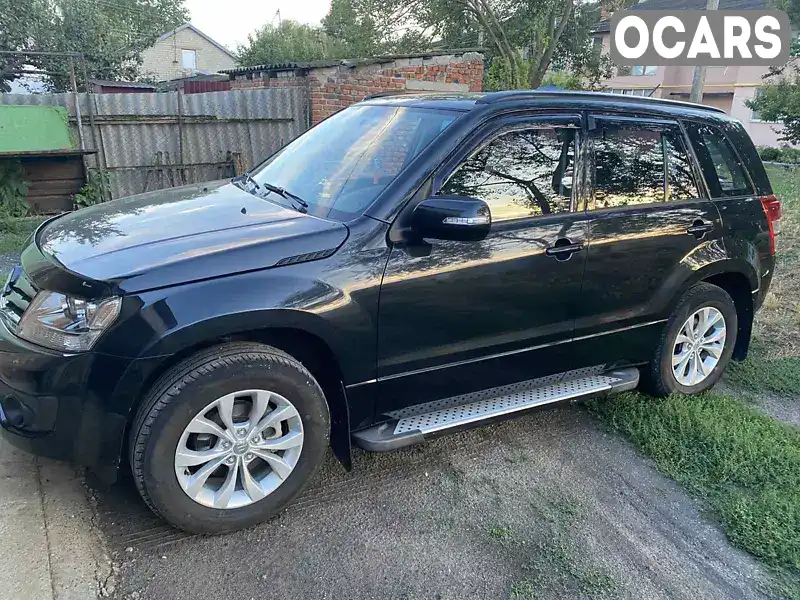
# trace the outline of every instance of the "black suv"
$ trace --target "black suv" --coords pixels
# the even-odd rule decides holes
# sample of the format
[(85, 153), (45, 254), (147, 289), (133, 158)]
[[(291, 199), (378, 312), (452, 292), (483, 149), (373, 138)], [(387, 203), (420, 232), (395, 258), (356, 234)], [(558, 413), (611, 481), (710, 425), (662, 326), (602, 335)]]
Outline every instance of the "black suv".
[(77, 461), (112, 481), (121, 465), (129, 466), (146, 504), (177, 527), (196, 532), (224, 532), (262, 521), (283, 508), (306, 485), (330, 447), (348, 469), (352, 443), (370, 451), (386, 451), (553, 403), (616, 393), (643, 385), (652, 395), (697, 394), (716, 383), (730, 358), (746, 357), (753, 319), (772, 279), (780, 210), (759, 157), (741, 125), (715, 108), (619, 95), (555, 92), (503, 92), (478, 95), (412, 95), (368, 99), (336, 114), (284, 147), (250, 173), (229, 181), (159, 191), (110, 202), (49, 220), (37, 230), (1, 292), (0, 311), (0, 418), (6, 439), (35, 453)]

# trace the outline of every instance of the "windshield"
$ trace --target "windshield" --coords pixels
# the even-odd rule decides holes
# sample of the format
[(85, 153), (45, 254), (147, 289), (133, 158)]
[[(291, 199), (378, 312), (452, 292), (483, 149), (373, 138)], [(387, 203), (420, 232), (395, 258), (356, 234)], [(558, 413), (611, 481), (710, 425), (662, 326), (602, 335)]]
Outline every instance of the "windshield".
[[(252, 174), (257, 183), (280, 187), (305, 201), (309, 214), (344, 221), (350, 220), (363, 212), (414, 158), (463, 113), (452, 111), (400, 107), (363, 105), (351, 107), (332, 116), (289, 144), (278, 152)], [(279, 203), (288, 202), (265, 190), (264, 194)]]

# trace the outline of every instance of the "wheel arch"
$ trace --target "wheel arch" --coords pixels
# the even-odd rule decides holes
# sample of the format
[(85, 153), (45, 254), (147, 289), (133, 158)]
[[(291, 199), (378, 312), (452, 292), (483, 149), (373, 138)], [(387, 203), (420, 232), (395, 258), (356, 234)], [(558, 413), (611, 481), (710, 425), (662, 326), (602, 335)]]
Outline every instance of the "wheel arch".
[(239, 331), (195, 342), (163, 357), (145, 376), (132, 399), (127, 413), (125, 432), (119, 446), (120, 458), (125, 456), (124, 448), (128, 445), (132, 426), (137, 412), (151, 388), (162, 375), (177, 364), (199, 352), (218, 345), (230, 342), (256, 342), (272, 346), (285, 352), (303, 364), (317, 380), (325, 395), (331, 415), (331, 447), (335, 455), (347, 470), (351, 470), (351, 454), (349, 409), (340, 364), (329, 344), (318, 335), (298, 327), (268, 327), (261, 329)]
[(732, 357), (736, 361), (744, 360), (747, 356), (752, 334), (752, 329), (754, 317), (753, 292), (750, 279), (744, 273), (736, 271), (729, 271), (709, 275), (699, 281), (714, 285), (726, 291), (733, 301), (736, 309), (738, 319), (737, 338)]

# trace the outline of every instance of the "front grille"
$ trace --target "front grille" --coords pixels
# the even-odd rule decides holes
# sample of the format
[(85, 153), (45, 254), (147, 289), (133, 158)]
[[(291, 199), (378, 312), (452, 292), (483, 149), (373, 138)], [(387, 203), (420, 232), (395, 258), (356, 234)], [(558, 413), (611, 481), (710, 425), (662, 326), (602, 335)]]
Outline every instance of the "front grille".
[(23, 314), (36, 294), (37, 290), (20, 267), (16, 267), (12, 272), (6, 284), (0, 292), (0, 315), (8, 322), (15, 327), (18, 324)]

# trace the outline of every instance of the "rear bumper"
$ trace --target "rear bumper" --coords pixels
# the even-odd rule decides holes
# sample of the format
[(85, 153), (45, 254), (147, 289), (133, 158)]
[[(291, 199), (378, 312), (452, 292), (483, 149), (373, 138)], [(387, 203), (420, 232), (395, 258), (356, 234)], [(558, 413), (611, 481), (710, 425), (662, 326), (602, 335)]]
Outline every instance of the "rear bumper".
[(75, 355), (62, 354), (25, 342), (12, 334), (0, 322), (0, 435), (11, 444), (31, 453), (56, 459), (72, 461), (90, 467), (101, 473), (105, 467), (117, 467), (127, 415), (117, 415), (107, 409), (120, 374), (126, 371), (132, 360), (91, 353)]

